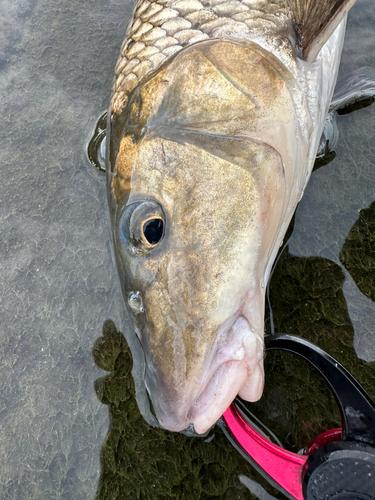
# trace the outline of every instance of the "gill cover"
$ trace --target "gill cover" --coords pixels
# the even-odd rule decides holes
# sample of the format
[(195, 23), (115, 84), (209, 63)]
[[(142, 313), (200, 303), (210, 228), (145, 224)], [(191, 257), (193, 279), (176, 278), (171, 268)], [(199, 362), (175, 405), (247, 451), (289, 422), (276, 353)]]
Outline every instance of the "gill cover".
[(264, 285), (267, 265), (275, 252), (275, 247), (292, 191), (295, 151), (289, 145), (295, 143), (298, 134), (294, 106), (289, 87), (294, 81), (277, 60), (254, 44), (229, 40), (199, 42), (183, 50), (131, 92), (126, 108), (111, 125), (108, 176), (115, 248), (124, 297), (146, 356), (146, 383), (160, 424), (171, 430), (183, 430), (193, 422), (198, 432), (204, 432), (224, 411), (238, 393), (246, 399), (255, 400), (260, 397), (263, 387), (263, 341)]

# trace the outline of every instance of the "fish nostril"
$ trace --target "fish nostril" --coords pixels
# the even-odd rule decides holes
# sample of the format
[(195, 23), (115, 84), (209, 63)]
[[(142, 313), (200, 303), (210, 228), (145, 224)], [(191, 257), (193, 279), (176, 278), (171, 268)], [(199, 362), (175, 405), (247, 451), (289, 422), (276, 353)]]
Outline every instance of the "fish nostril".
[(128, 299), (128, 303), (134, 314), (138, 314), (144, 312), (143, 302), (141, 293), (138, 291), (134, 292), (130, 292)]

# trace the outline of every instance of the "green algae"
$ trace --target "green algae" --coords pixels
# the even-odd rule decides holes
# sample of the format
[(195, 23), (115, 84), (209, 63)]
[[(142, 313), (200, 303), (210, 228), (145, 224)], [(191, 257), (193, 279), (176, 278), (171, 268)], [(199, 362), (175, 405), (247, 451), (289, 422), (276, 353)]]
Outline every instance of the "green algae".
[(360, 211), (358, 220), (351, 229), (339, 255), (340, 260), (352, 277), (361, 292), (373, 301), (375, 301), (375, 201), (368, 208)]

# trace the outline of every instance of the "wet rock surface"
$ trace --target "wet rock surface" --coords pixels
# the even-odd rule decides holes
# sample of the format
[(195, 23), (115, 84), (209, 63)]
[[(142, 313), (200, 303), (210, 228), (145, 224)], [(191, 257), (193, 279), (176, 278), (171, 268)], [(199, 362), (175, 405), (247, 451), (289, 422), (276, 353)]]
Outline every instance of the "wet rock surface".
[(108, 413), (95, 396), (93, 381), (99, 374), (91, 355), (91, 348), (105, 318), (119, 315), (117, 278), (111, 261), (104, 178), (88, 165), (85, 148), (100, 109), (104, 110), (109, 99), (113, 65), (125, 26), (117, 21), (117, 7), (124, 11), (123, 2), (113, 3), (111, 12), (100, 3), (35, 1), (1, 1), (0, 10), (1, 175), (0, 200), (1, 249), (0, 399), (0, 497), (6, 499), (93, 498), (99, 474), (99, 452), (108, 427)]

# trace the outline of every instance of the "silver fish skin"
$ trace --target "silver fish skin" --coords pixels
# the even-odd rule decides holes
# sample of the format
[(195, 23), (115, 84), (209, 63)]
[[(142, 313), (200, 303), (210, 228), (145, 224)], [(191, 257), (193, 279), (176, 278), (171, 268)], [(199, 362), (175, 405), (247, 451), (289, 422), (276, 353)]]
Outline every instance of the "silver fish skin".
[(193, 425), (197, 433), (204, 433), (212, 426), (238, 394), (247, 401), (256, 401), (261, 396), (264, 384), (263, 351), (265, 286), (282, 240), (311, 173), (324, 124), (334, 90), (344, 38), (347, 10), (354, 2), (347, 2), (308, 46), (304, 47), (291, 6), (311, 8), (309, 1), (210, 0), (206, 2), (198, 0), (141, 0), (136, 5), (118, 61), (107, 130), (107, 185), (115, 251), (125, 302), (146, 357), (145, 382), (159, 422), (166, 429), (179, 432)]

